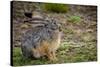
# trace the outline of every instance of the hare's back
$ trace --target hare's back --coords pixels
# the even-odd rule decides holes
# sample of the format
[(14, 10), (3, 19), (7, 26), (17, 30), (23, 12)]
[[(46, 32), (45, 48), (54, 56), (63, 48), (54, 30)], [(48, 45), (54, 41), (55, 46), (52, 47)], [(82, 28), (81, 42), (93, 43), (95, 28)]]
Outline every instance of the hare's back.
[(25, 32), (22, 37), (22, 45), (27, 46), (29, 47), (30, 44), (30, 49), (32, 47), (34, 47), (38, 45), (39, 45), (40, 42), (42, 42), (42, 40), (49, 40), (51, 37), (51, 33), (47, 31), (48, 30), (42, 27), (38, 27), (34, 29), (31, 29)]

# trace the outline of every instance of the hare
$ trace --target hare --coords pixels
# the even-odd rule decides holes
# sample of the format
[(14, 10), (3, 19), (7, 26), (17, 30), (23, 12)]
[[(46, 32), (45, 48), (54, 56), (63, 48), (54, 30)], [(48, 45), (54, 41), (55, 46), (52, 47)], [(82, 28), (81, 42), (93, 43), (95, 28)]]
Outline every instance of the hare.
[[(56, 55), (56, 51), (59, 47), (60, 45), (61, 33), (59, 29), (59, 25), (55, 19), (46, 20), (39, 18), (41, 19), (37, 18), (33, 18), (33, 21), (32, 19), (27, 21), (28, 22), (30, 22), (34, 24), (34, 23), (38, 23), (41, 22), (42, 24), (41, 26), (37, 26), (32, 29), (30, 29), (23, 34), (22, 38), (22, 42), (21, 47), (23, 56), (28, 57), (26, 58), (30, 57), (39, 58), (44, 56), (48, 56), (46, 57), (50, 60), (57, 60)], [(38, 21), (40, 22), (35, 22)]]

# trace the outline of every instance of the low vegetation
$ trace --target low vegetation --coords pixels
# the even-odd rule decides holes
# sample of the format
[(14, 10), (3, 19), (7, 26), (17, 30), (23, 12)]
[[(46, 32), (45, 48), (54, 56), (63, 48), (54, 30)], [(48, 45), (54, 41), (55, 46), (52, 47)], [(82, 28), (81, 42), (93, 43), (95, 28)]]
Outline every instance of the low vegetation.
[(57, 4), (49, 3), (47, 4), (43, 4), (44, 11), (45, 10), (49, 12), (64, 13), (67, 13), (65, 12), (69, 11), (69, 6), (64, 4)]
[(76, 24), (81, 22), (81, 17), (79, 16), (70, 16), (68, 19), (68, 21)]
[[(92, 44), (95, 44), (90, 42), (86, 43), (85, 44), (85, 45), (80, 46), (71, 42), (70, 43), (66, 42), (63, 42), (61, 45), (61, 46), (57, 52), (56, 54), (57, 54), (58, 61), (54, 61), (54, 62), (49, 61), (46, 57), (43, 57), (38, 59), (34, 59), (26, 58), (22, 56), (20, 47), (18, 47), (14, 48), (13, 53), (13, 62), (14, 66), (27, 65), (33, 65), (48, 64), (53, 64), (64, 63), (68, 63), (66, 62), (70, 63), (68, 62), (72, 63), (77, 62), (81, 62), (96, 61), (97, 59), (96, 55), (97, 57), (96, 52), (96, 46)], [(87, 46), (88, 43), (89, 46)]]

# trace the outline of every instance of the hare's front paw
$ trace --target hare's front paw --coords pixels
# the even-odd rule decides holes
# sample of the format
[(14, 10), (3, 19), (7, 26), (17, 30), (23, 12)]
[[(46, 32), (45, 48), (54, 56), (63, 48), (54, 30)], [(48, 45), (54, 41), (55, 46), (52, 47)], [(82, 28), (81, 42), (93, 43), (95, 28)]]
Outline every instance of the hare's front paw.
[(48, 60), (52, 63), (55, 63), (59, 60), (55, 57), (53, 57)]
[(58, 59), (57, 60), (56, 56), (54, 52), (51, 52), (47, 54), (48, 59), (51, 61), (57, 61)]
[(58, 61), (57, 56), (56, 58), (55, 56), (54, 61)]

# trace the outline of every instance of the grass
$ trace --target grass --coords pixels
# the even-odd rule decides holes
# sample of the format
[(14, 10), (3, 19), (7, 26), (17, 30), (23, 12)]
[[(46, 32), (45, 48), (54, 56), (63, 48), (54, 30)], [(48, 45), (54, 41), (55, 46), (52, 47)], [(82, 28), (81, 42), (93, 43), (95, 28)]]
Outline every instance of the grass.
[(79, 16), (70, 16), (68, 19), (68, 21), (73, 23), (76, 24), (81, 22), (81, 17)]
[(73, 34), (75, 32), (71, 29), (62, 29), (62, 32), (66, 34)]
[(61, 13), (65, 13), (69, 11), (69, 6), (64, 4), (59, 4), (47, 3), (48, 4), (43, 4), (42, 7), (45, 11), (52, 12)]
[(20, 47), (15, 47), (13, 51), (13, 65), (15, 66), (30, 65), (34, 65), (49, 64), (64, 63), (68, 63), (71, 62), (69, 63), (77, 62), (81, 62), (96, 61), (97, 60), (96, 47), (94, 41), (93, 43), (91, 42), (87, 43), (88, 45), (89, 46), (84, 45), (86, 46), (81, 46), (77, 47), (71, 46), (71, 43), (63, 42), (62, 42), (61, 46), (58, 50), (56, 54), (57, 54), (58, 61), (53, 62), (46, 60), (48, 59), (44, 57), (37, 59), (33, 60), (35, 59), (25, 58), (22, 56)]

